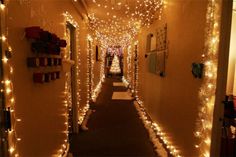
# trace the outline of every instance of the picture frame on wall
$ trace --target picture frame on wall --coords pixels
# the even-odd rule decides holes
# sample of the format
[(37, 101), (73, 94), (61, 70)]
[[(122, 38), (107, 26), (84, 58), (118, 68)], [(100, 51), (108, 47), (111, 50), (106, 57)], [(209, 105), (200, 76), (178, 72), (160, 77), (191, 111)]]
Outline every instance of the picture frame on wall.
[(160, 27), (156, 30), (156, 34), (149, 33), (147, 36), (146, 51), (147, 51), (145, 55), (146, 59), (148, 56), (148, 64), (149, 72), (160, 76), (163, 77), (165, 76), (165, 68), (167, 49), (167, 24), (164, 24), (164, 25)]

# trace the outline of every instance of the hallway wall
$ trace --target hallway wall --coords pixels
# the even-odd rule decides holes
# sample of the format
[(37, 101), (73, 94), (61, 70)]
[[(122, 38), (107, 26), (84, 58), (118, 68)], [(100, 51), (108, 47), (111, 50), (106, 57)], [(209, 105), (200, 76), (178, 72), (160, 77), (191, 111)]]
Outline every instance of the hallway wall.
[[(147, 109), (153, 120), (159, 123), (167, 134), (166, 135), (173, 144), (177, 146), (183, 156), (198, 156), (198, 152), (194, 146), (197, 142), (193, 134), (198, 111), (198, 107), (200, 104), (198, 94), (202, 80), (194, 78), (191, 72), (191, 66), (193, 62), (200, 62), (204, 44), (204, 33), (207, 1), (202, 1), (190, 0), (186, 1), (178, 0), (167, 0), (167, 8), (163, 10), (162, 20), (157, 21), (148, 28), (143, 29), (138, 38), (139, 44), (139, 96), (143, 99)], [(167, 30), (169, 45), (166, 63), (166, 76), (162, 77), (148, 72), (148, 58), (144, 57), (146, 49), (146, 36), (150, 33), (156, 33), (157, 28), (165, 24), (167, 22)]]
[(34, 56), (30, 49), (30, 43), (25, 37), (24, 31), (25, 27), (34, 26), (38, 26), (55, 34), (61, 38), (64, 38), (65, 26), (64, 18), (62, 14), (67, 10), (76, 19), (80, 26), (79, 43), (75, 44), (80, 44), (81, 56), (79, 56), (81, 60), (80, 71), (79, 76), (81, 81), (80, 90), (81, 90), (80, 95), (81, 99), (79, 104), (81, 108), (86, 104), (87, 90), (86, 84), (87, 44), (86, 38), (88, 33), (88, 31), (85, 25), (82, 21), (70, 0), (43, 0), (21, 1), (13, 1), (15, 0), (9, 2), (8, 9), (9, 15), (7, 21), (9, 37), (9, 41), (12, 47), (14, 54), (13, 53), (14, 80), (13, 79), (16, 102), (16, 117), (21, 119), (21, 122), (17, 122), (16, 128), (17, 136), (22, 139), (16, 145), (19, 156), (28, 157), (56, 156), (56, 155), (60, 154), (60, 150), (65, 142), (66, 136), (65, 132), (67, 119), (63, 114), (65, 114), (66, 108), (64, 105), (64, 98), (65, 70), (61, 69), (61, 78), (53, 82), (41, 84), (33, 83), (32, 76), (33, 72), (38, 71), (38, 69), (28, 68), (26, 62), (27, 57)]

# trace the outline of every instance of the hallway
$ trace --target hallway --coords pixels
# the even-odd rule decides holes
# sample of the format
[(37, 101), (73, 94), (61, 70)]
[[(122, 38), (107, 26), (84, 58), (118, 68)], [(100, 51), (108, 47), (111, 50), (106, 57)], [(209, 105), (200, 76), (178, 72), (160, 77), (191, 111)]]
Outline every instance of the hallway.
[(236, 141), (236, 31), (236, 0), (0, 0), (0, 157), (66, 157), (96, 156), (186, 157), (236, 157), (235, 145)]
[(147, 132), (138, 116), (137, 112), (133, 104), (133, 100), (112, 100), (112, 96), (113, 92), (123, 92), (127, 91), (127, 88), (123, 86), (113, 86), (113, 83), (121, 83), (121, 79), (115, 78), (107, 78), (103, 86), (102, 91), (99, 96), (97, 101), (94, 105), (95, 112), (91, 114), (88, 124), (89, 131), (82, 131), (78, 134), (72, 136), (72, 143), (70, 148), (70, 152), (73, 153), (74, 157), (81, 156), (139, 156), (152, 157), (157, 156), (153, 149), (153, 146), (149, 139)]

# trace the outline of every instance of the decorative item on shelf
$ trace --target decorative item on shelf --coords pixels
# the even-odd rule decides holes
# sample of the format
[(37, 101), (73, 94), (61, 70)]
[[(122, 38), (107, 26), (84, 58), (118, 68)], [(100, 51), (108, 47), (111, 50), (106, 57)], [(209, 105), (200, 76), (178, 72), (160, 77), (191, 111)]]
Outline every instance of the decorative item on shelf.
[(54, 59), (52, 58), (47, 58), (48, 67), (49, 66), (53, 66), (54, 64)]
[(48, 65), (47, 58), (43, 57), (39, 57), (39, 62), (40, 66), (44, 66), (43, 67)]
[(38, 57), (28, 57), (27, 60), (27, 66), (30, 67), (39, 67), (40, 65), (40, 61)]
[(10, 107), (8, 107), (8, 108), (4, 110), (4, 121), (5, 125), (4, 123), (5, 129), (5, 130), (10, 131), (11, 131), (11, 114)]
[(51, 80), (56, 80), (57, 79), (56, 76), (56, 72), (51, 72), (50, 74)]
[(204, 65), (203, 63), (192, 63), (192, 73), (195, 78), (202, 78), (203, 73)]
[(64, 47), (63, 48), (67, 46), (66, 40), (60, 40), (60, 47)]
[(27, 60), (27, 66), (30, 67), (39, 67), (54, 66), (61, 66), (62, 62), (61, 64), (61, 58), (54, 58), (38, 57), (28, 57)]
[(61, 58), (53, 58), (54, 67), (55, 66), (60, 66), (61, 64)]
[(56, 60), (58, 61), (58, 65), (61, 66), (62, 64), (62, 60), (63, 59), (59, 58)]
[(60, 79), (60, 71), (59, 71), (54, 72), (56, 73), (56, 79)]
[(33, 73), (33, 81), (36, 83), (44, 83), (45, 81), (45, 77), (44, 73)]
[(29, 27), (25, 28), (25, 31), (26, 35), (25, 33), (26, 38), (34, 40), (40, 39), (40, 33), (43, 31), (40, 27), (36, 26), (31, 26), (33, 27)]
[(47, 83), (57, 79), (60, 79), (60, 71), (54, 71), (55, 72), (40, 73), (42, 72), (34, 73), (33, 75), (33, 79), (35, 83)]
[(47, 51), (47, 47), (46, 43), (45, 43), (41, 41), (36, 41), (32, 43), (31, 44), (31, 50), (36, 53), (45, 53)]
[(51, 81), (51, 73), (45, 73), (44, 75), (45, 81), (46, 83)]
[(37, 26), (32, 26), (34, 27), (29, 27), (25, 28), (26, 38), (31, 40), (32, 41), (31, 46), (32, 51), (38, 53), (43, 53), (56, 55), (60, 55), (60, 48), (62, 47), (66, 47), (67, 44), (65, 40), (61, 39), (54, 34), (44, 30)]
[[(26, 37), (31, 43), (31, 50), (38, 56), (32, 57), (28, 57), (27, 60), (27, 66), (35, 68), (36, 67), (45, 67), (61, 66), (62, 62), (61, 58), (50, 55), (57, 55), (57, 56), (61, 55), (61, 48), (63, 48), (67, 46), (66, 40), (61, 39), (55, 34), (49, 32), (42, 29), (38, 26), (31, 26), (33, 27), (29, 27), (25, 28)], [(53, 80), (59, 79), (60, 77), (60, 71), (55, 71), (57, 72), (37, 72), (33, 73), (33, 79), (35, 83), (39, 83), (50, 82)]]
[(52, 65), (57, 66), (58, 64), (58, 58), (53, 58), (53, 62), (54, 64)]

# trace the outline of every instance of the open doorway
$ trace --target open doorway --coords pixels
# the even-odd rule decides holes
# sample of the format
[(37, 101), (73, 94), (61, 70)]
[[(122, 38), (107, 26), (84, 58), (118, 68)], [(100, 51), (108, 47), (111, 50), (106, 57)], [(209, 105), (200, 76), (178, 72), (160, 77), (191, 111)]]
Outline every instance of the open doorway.
[(221, 155), (219, 156), (230, 157), (236, 157), (236, 106), (236, 44), (235, 46), (236, 40), (236, 0), (233, 0), (232, 18), (231, 29), (230, 45), (229, 56), (228, 70), (227, 79), (226, 98), (224, 102), (224, 114), (222, 131), (221, 142)]
[[(68, 93), (71, 93), (70, 98), (70, 102), (68, 105), (69, 115), (68, 119), (69, 129), (68, 129), (70, 134), (73, 133), (78, 133), (78, 123), (77, 125), (78, 119), (78, 110), (77, 99), (77, 95), (76, 90), (77, 92), (77, 88), (76, 81), (77, 83), (76, 76), (76, 68), (75, 64), (73, 64), (71, 67), (70, 71), (68, 71), (67, 77), (69, 78), (67, 84), (68, 82)], [(76, 46), (75, 48), (76, 37), (75, 32), (76, 34), (76, 29), (72, 24), (68, 23), (66, 25), (67, 47), (67, 50), (68, 58), (66, 58), (72, 62), (75, 63), (76, 57)]]

